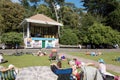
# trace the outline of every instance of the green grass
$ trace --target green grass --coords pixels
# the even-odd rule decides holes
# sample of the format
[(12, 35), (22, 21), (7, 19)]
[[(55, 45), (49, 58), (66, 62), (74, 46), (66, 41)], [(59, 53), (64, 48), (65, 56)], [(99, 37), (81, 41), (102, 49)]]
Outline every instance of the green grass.
[[(52, 61), (50, 62), (48, 59), (48, 56), (37, 56), (29, 55), (15, 56), (3, 55), (5, 56), (3, 56), (5, 60), (8, 60), (8, 62), (3, 64), (0, 64), (6, 67), (10, 64), (16, 65), (15, 66), (20, 68), (24, 67), (35, 66), (50, 66), (51, 63), (57, 63), (55, 62), (57, 61)], [(62, 67), (64, 68), (69, 67), (69, 64), (68, 66), (67, 61), (62, 61)]]
[[(3, 57), (7, 60), (8, 60), (8, 62), (3, 64), (0, 64), (6, 67), (10, 64), (12, 64), (19, 68), (33, 66), (50, 66), (50, 64), (54, 62), (55, 63), (57, 62), (55, 61), (50, 62), (48, 59), (48, 56), (37, 56), (29, 55), (15, 56), (4, 55)], [(102, 55), (98, 56), (94, 56), (86, 55), (82, 53), (69, 53), (69, 54), (80, 57), (88, 59), (92, 59), (93, 60), (98, 61), (99, 58), (103, 58), (107, 64), (111, 64), (120, 66), (120, 64), (117, 64), (119, 63), (111, 60), (113, 59), (117, 56), (120, 56), (120, 53), (105, 53)], [(63, 61), (62, 62), (62, 67), (65, 68), (70, 67), (68, 64), (67, 60)], [(120, 75), (119, 73), (116, 73), (112, 71), (108, 71), (114, 74), (115, 75)]]
[(118, 52), (110, 52), (108, 53), (103, 53), (103, 55), (95, 56), (86, 55), (83, 53), (69, 53), (69, 54), (80, 57), (93, 60), (96, 61), (97, 61), (101, 58), (104, 59), (105, 63), (107, 64), (111, 64), (115, 65), (120, 66), (120, 62), (112, 60), (118, 57), (120, 57), (120, 53)]
[(13, 64), (18, 67), (21, 68), (22, 67), (35, 66), (49, 66), (50, 65), (50, 61), (48, 60), (48, 56), (41, 56), (43, 57), (37, 56), (29, 55), (15, 56), (7, 56), (7, 55), (3, 57), (7, 60), (8, 60), (8, 62), (1, 65), (6, 66), (10, 65), (8, 64)]

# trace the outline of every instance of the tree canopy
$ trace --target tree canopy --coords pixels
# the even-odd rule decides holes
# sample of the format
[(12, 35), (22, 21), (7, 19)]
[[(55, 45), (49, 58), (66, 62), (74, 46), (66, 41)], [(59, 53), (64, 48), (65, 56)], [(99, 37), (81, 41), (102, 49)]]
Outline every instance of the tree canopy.
[(74, 45), (79, 43), (84, 45), (89, 44), (100, 45), (105, 44), (107, 45), (120, 44), (120, 17), (120, 1), (118, 0), (81, 0), (79, 1), (83, 3), (83, 7), (75, 7), (77, 6), (73, 3), (64, 2), (66, 1), (64, 0), (18, 0), (20, 1), (19, 3), (15, 3), (10, 0), (1, 0), (0, 3), (0, 35), (1, 35), (8, 32), (22, 32), (21, 27), (18, 27), (24, 18), (27, 18), (36, 14), (43, 14), (61, 23), (63, 23), (64, 26), (60, 27), (61, 29), (60, 33), (61, 33), (60, 39), (60, 43), (63, 44), (69, 44)]

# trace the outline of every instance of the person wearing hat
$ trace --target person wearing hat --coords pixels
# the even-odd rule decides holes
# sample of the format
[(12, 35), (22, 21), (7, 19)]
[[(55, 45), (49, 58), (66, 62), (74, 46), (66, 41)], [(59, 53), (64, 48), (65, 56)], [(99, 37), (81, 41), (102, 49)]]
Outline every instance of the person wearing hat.
[(106, 65), (103, 59), (102, 58), (98, 60), (99, 64), (99, 67), (98, 68), (104, 79), (105, 77), (106, 79), (106, 75), (113, 76), (114, 76), (114, 75), (108, 72), (107, 73), (106, 66)]
[(98, 61), (99, 63), (99, 67), (98, 68), (99, 70), (103, 75), (106, 71), (106, 67), (105, 63), (103, 59), (99, 59)]

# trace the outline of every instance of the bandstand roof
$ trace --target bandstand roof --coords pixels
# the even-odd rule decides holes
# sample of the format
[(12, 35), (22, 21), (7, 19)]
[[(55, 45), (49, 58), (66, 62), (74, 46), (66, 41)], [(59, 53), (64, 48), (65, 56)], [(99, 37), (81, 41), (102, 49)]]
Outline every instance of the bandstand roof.
[(46, 16), (42, 14), (37, 14), (35, 15), (30, 17), (23, 20), (24, 21), (20, 24), (22, 25), (24, 23), (28, 22), (41, 24), (48, 25), (52, 25), (63, 26), (63, 24), (59, 23), (58, 22), (54, 20), (49, 17)]

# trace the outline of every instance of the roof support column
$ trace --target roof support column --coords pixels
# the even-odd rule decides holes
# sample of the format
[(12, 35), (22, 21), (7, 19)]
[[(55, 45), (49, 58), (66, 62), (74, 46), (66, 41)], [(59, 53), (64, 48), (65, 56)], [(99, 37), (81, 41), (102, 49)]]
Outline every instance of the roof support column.
[(60, 38), (60, 26), (58, 26), (58, 38)]
[(30, 31), (29, 26), (29, 22), (27, 22), (27, 38), (31, 37), (30, 36)]

